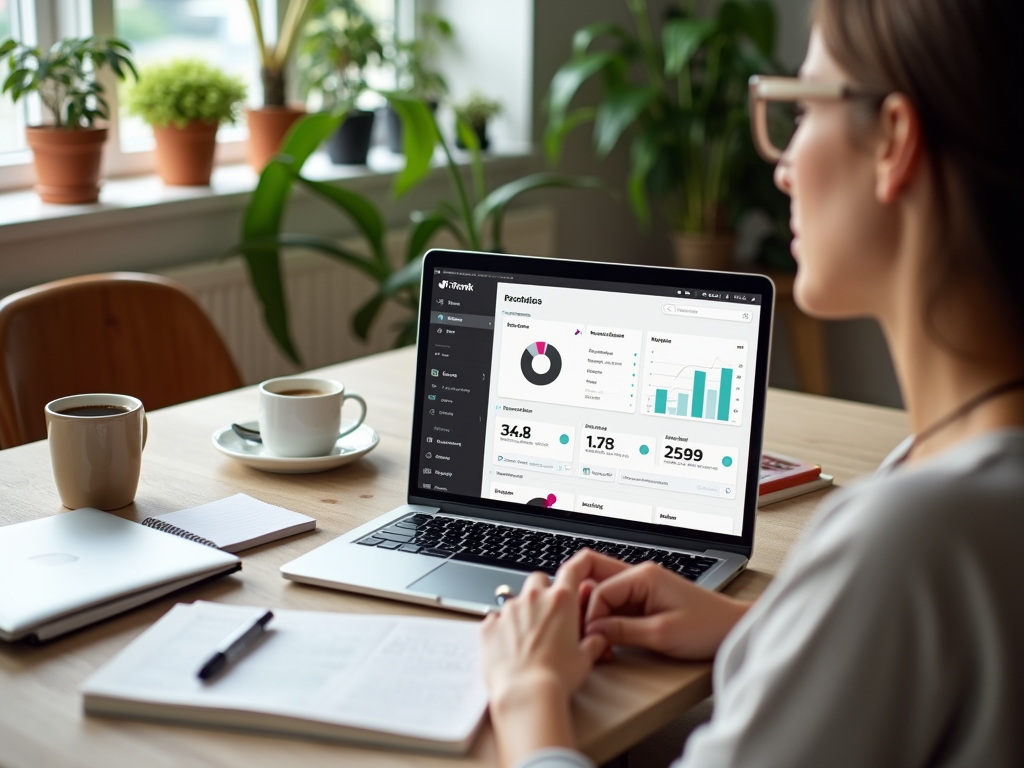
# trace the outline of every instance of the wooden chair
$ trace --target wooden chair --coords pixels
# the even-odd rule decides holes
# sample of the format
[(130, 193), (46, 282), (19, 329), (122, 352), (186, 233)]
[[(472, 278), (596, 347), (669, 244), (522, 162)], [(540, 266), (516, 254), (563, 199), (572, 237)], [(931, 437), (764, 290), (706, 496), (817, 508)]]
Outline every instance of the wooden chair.
[(62, 396), (90, 392), (127, 394), (141, 399), (147, 411), (241, 387), (241, 378), (218, 332), (193, 298), (178, 283), (155, 275), (132, 273), (108, 273), (64, 279), (25, 290), (0, 300), (0, 447), (6, 448), (45, 438), (44, 404)]

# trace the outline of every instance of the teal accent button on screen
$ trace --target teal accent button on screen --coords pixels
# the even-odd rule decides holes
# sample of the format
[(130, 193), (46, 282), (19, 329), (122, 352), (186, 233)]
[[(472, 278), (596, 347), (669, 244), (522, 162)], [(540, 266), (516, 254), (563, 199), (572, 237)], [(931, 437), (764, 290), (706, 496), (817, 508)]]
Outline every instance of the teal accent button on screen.
[(567, 434), (562, 434), (559, 439), (559, 440), (562, 445), (566, 445), (569, 441), (569, 438)]
[(650, 451), (649, 447), (645, 444), (644, 444), (639, 447), (639, 451), (641, 455), (647, 455)]
[(728, 467), (732, 466), (733, 460), (731, 457), (727, 456), (723, 458), (722, 462), (723, 466)]

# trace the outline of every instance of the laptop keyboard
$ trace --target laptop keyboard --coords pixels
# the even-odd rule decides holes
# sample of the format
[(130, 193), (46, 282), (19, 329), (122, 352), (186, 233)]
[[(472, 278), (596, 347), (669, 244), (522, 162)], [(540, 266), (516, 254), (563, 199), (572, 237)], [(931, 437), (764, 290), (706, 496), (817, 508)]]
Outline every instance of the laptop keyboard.
[(559, 566), (581, 549), (588, 548), (632, 564), (653, 561), (693, 582), (719, 560), (714, 558), (661, 549), (588, 538), (450, 517), (413, 514), (358, 541), (360, 545), (525, 571), (543, 571), (553, 575)]

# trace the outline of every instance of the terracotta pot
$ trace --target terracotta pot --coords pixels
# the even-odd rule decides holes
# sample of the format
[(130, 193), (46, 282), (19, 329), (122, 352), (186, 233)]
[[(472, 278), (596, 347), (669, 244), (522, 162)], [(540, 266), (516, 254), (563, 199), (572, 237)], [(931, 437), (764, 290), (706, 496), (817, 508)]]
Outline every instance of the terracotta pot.
[(732, 256), (736, 239), (733, 233), (687, 233), (677, 232), (672, 235), (675, 265), (682, 268), (723, 271), (730, 269), (732, 265)]
[(164, 183), (168, 185), (191, 186), (209, 186), (213, 166), (218, 123), (194, 121), (181, 128), (171, 124), (163, 128), (153, 127), (156, 140), (156, 159), (157, 171)]
[(264, 107), (259, 110), (246, 110), (249, 132), (247, 155), (248, 163), (259, 174), (272, 157), (277, 153), (286, 134), (293, 124), (305, 114), (305, 109), (301, 107), (292, 106), (288, 107)]
[(37, 181), (36, 190), (43, 202), (65, 204), (79, 204), (97, 202), (99, 195), (99, 183), (103, 144), (107, 136), (107, 128), (86, 128), (68, 129), (45, 126), (26, 128), (26, 141), (33, 150), (34, 164)]

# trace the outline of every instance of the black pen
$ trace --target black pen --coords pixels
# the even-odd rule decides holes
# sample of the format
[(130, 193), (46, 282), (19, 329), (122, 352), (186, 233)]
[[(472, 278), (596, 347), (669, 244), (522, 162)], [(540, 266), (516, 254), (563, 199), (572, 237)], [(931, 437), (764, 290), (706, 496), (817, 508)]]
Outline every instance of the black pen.
[(263, 632), (267, 624), (273, 617), (273, 613), (269, 609), (261, 615), (243, 625), (225, 638), (218, 646), (210, 657), (204, 663), (197, 674), (201, 680), (207, 681), (218, 674), (245, 653), (249, 647)]

